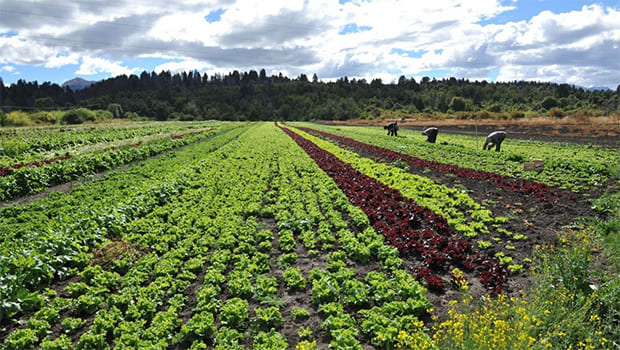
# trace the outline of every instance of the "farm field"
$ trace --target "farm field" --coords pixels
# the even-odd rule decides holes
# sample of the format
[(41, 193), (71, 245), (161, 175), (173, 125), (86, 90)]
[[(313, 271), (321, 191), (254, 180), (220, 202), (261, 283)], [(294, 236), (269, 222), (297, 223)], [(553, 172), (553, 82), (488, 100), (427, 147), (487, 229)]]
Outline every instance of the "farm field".
[[(102, 124), (85, 127), (48, 127), (3, 129), (0, 135), (0, 200), (4, 201), (40, 192), (49, 187), (61, 184), (139, 160), (144, 159), (205, 138), (212, 134), (214, 129), (210, 123), (176, 123), (127, 124), (121, 123)], [(223, 125), (219, 128), (229, 128)]]
[[(309, 123), (240, 123), (211, 121), (196, 123), (154, 123), (65, 131), (55, 128), (2, 130), (2, 201), (23, 200), (0, 209), (0, 349), (137, 349), (290, 349), (409, 349), (620, 348), (620, 263), (618, 186), (620, 151), (612, 147), (506, 139), (500, 152), (480, 151), (479, 141), (470, 136), (440, 135), (439, 144), (427, 144), (417, 131), (401, 130), (398, 137), (388, 137), (382, 128), (320, 125)], [(56, 192), (32, 201), (26, 195), (106, 169), (105, 176), (78, 184), (69, 192)], [(541, 158), (546, 166), (541, 172), (523, 171), (523, 162)]]

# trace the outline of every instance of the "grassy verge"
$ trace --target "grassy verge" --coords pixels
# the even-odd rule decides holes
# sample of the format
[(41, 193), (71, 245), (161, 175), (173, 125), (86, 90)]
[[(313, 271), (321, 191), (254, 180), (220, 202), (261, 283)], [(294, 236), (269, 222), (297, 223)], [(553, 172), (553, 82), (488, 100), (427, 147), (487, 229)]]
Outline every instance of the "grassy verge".
[(581, 219), (571, 228), (560, 235), (560, 246), (542, 246), (537, 249), (537, 267), (533, 269), (534, 287), (519, 298), (510, 298), (503, 296), (482, 301), (479, 305), (472, 305), (471, 297), (464, 290), (461, 300), (452, 301), (448, 320), (434, 326), (433, 342), (441, 349), (620, 349), (620, 239), (619, 235), (620, 219), (620, 195), (605, 195), (593, 203), (605, 220)]

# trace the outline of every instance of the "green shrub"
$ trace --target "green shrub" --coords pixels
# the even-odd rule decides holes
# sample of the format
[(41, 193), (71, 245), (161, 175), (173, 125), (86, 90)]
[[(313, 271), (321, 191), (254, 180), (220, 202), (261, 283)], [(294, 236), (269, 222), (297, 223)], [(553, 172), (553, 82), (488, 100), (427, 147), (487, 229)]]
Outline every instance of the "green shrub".
[(124, 114), (123, 110), (120, 104), (116, 103), (111, 103), (110, 105), (109, 103), (107, 110), (112, 114), (112, 118), (122, 118)]
[(8, 126), (30, 126), (34, 125), (34, 123), (29, 117), (28, 113), (21, 111), (14, 111), (6, 115), (5, 125)]
[(3, 112), (5, 111), (0, 110), (0, 126), (7, 126), (7, 120), (8, 122), (7, 115)]
[(558, 106), (559, 106), (559, 104), (557, 100), (555, 98), (551, 97), (545, 97), (541, 103), (541, 106), (545, 109), (549, 110)]
[(95, 113), (87, 109), (83, 108), (78, 108), (80, 109), (75, 109), (67, 111), (62, 117), (62, 122), (66, 124), (79, 124), (83, 123), (87, 121), (95, 121), (96, 117)]
[(495, 103), (488, 108), (490, 112), (497, 113), (501, 112), (502, 110), (502, 105), (498, 103)]
[(111, 112), (106, 110), (96, 110), (95, 112), (94, 110), (95, 116), (95, 121), (104, 121), (112, 118), (113, 116)]
[(452, 110), (456, 112), (469, 110), (468, 106), (471, 102), (461, 97), (456, 96), (451, 99), (449, 107)]
[(54, 124), (58, 122), (59, 118), (61, 118), (62, 113), (58, 111), (40, 111), (33, 113), (30, 115), (30, 119), (34, 122), (38, 124)]
[(561, 118), (565, 116), (565, 114), (563, 110), (559, 108), (553, 108), (548, 111), (549, 116), (557, 118)]
[(141, 119), (141, 118), (137, 113), (128, 111), (124, 113), (124, 118), (129, 119), (135, 120), (137, 119)]

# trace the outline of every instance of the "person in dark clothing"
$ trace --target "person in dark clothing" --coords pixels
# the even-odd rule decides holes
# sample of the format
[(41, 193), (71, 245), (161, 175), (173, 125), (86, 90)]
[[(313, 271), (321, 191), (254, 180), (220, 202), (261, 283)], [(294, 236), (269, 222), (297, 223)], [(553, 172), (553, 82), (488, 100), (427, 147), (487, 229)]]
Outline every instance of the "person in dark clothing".
[(438, 128), (434, 127), (430, 127), (426, 129), (421, 133), (421, 134), (428, 137), (426, 141), (430, 143), (435, 143), (436, 141), (437, 136), (438, 132)]
[(397, 132), (399, 129), (397, 122), (392, 122), (385, 126), (383, 128), (388, 130), (388, 136), (397, 136)]
[(486, 137), (485, 142), (483, 146), (483, 150), (490, 150), (494, 145), (496, 151), (499, 152), (501, 144), (506, 137), (507, 135), (508, 134), (504, 131), (494, 131)]

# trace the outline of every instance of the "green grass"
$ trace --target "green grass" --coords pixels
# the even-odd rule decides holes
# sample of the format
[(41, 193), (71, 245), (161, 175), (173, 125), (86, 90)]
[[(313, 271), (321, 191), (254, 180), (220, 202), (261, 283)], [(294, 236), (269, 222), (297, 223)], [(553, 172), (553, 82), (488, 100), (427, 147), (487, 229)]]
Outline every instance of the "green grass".
[(620, 242), (618, 227), (619, 195), (605, 195), (593, 203), (603, 209), (599, 212), (609, 214), (606, 219), (580, 218), (571, 229), (559, 235), (560, 245), (538, 247), (533, 272), (532, 288), (519, 298), (506, 298), (488, 299), (472, 309), (470, 296), (464, 295), (461, 300), (452, 302), (448, 320), (435, 326), (434, 342), (439, 348), (462, 349), (510, 349), (514, 348), (533, 349), (610, 349), (620, 347), (620, 331), (617, 326), (620, 321), (620, 258)]

